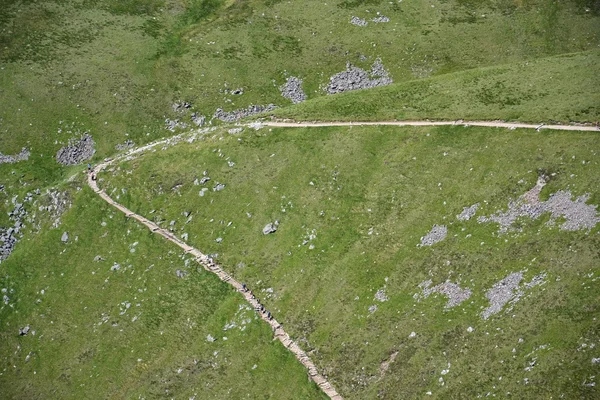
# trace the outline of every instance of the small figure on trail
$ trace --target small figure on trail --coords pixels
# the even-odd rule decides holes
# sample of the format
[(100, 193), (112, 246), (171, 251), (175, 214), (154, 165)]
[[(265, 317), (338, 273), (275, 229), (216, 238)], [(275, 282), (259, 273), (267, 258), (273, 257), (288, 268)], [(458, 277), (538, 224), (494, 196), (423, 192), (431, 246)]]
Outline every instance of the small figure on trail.
[(245, 293), (247, 291), (247, 287), (245, 283), (243, 283), (242, 285), (242, 289)]
[(269, 310), (267, 313), (267, 316), (270, 321), (271, 319), (272, 321), (272, 316)]
[(90, 163), (89, 162), (87, 166), (88, 170), (88, 173), (91, 172), (92, 167)]

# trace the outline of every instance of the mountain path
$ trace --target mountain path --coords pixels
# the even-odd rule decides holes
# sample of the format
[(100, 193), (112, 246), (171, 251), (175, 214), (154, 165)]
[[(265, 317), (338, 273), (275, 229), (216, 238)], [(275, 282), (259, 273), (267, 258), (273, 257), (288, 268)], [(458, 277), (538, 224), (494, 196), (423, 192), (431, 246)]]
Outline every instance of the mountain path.
[(599, 126), (579, 125), (560, 125), (532, 124), (513, 122), (489, 121), (469, 121), (457, 120), (455, 121), (385, 121), (363, 122), (299, 122), (277, 121), (268, 121), (260, 122), (261, 125), (272, 127), (332, 127), (355, 126), (452, 126), (469, 126), (490, 127), (514, 129), (520, 128), (542, 130), (542, 129), (572, 131), (591, 131), (600, 132)]
[[(311, 359), (285, 331), (279, 322), (267, 312), (248, 288), (244, 288), (242, 284), (226, 272), (213, 260), (199, 250), (187, 244), (172, 233), (144, 217), (137, 214), (115, 201), (103, 190), (99, 188), (95, 178), (99, 172), (116, 162), (161, 145), (169, 144), (172, 137), (130, 150), (126, 153), (98, 164), (88, 175), (88, 185), (104, 200), (127, 216), (141, 223), (154, 233), (177, 245), (187, 254), (191, 254), (204, 269), (218, 276), (220, 280), (234, 287), (254, 309), (264, 322), (270, 325), (276, 338), (294, 355), (307, 370), (309, 376), (331, 400), (344, 400), (341, 396), (324, 376), (320, 374)], [(599, 131), (598, 127), (570, 125), (542, 125), (488, 121), (473, 121), (467, 122), (461, 121), (393, 121), (371, 122), (293, 122), (267, 121), (259, 122), (259, 126), (274, 127), (322, 127), (365, 126), (443, 126), (454, 125), (492, 127), (514, 129), (518, 128), (535, 129), (547, 129), (573, 131)]]
[[(98, 173), (116, 161), (120, 160), (125, 157), (118, 157), (106, 161), (96, 166), (88, 176), (88, 185), (104, 200), (127, 216), (143, 224), (152, 232), (161, 236), (180, 247), (187, 254), (191, 254), (204, 269), (218, 276), (220, 280), (234, 287), (254, 309), (261, 319), (271, 326), (275, 337), (294, 355), (307, 370), (309, 376), (328, 397), (333, 400), (344, 400), (329, 382), (318, 370), (310, 358), (289, 335), (275, 318), (269, 313), (248, 288), (231, 276), (209, 257), (193, 247), (187, 244), (172, 233), (144, 217), (137, 214), (115, 201), (103, 190), (99, 188), (95, 178)], [(166, 143), (162, 140), (144, 148), (148, 149), (157, 145)]]

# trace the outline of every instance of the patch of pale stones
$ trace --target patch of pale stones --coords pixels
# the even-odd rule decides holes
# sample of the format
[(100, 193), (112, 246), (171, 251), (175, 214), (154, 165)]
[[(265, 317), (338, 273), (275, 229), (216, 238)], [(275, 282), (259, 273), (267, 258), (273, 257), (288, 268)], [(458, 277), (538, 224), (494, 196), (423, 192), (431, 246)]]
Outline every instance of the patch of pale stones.
[(393, 81), (388, 72), (384, 67), (379, 57), (371, 67), (371, 71), (368, 72), (347, 62), (346, 70), (338, 73), (330, 77), (330, 81), (325, 90), (328, 94), (334, 94), (349, 91), (372, 88), (391, 84)]
[(475, 215), (478, 208), (480, 204), (478, 203), (477, 203), (469, 207), (464, 207), (462, 213), (456, 216), (456, 218), (460, 221), (467, 221), (469, 220)]
[[(352, 16), (350, 23), (355, 26), (364, 27), (368, 25), (368, 21), (366, 19), (362, 19), (356, 16)], [(387, 23), (391, 20), (388, 17), (381, 15), (380, 16), (378, 12), (378, 16), (376, 17), (371, 19), (371, 22), (376, 23)]]
[(445, 239), (448, 233), (448, 228), (444, 225), (439, 225), (435, 224), (429, 233), (421, 238), (421, 242), (420, 246), (430, 246), (441, 241)]
[(26, 148), (22, 148), (21, 152), (17, 154), (13, 155), (5, 155), (1, 153), (0, 154), (0, 164), (6, 164), (4, 163), (10, 164), (28, 160), (30, 155), (30, 151)]
[[(557, 224), (557, 220), (561, 218), (565, 220), (560, 224), (559, 229), (564, 231), (591, 230), (600, 222), (600, 215), (597, 210), (598, 205), (586, 204), (590, 197), (588, 193), (574, 199), (570, 191), (560, 190), (552, 194), (547, 201), (540, 201), (540, 192), (546, 184), (545, 177), (540, 177), (533, 188), (515, 200), (510, 200), (506, 211), (499, 210), (494, 214), (487, 216), (479, 216), (476, 220), (480, 223), (499, 223), (499, 233), (503, 234), (515, 230), (514, 225), (519, 218), (526, 217), (534, 220), (539, 218), (545, 213), (550, 213), (550, 219), (546, 225), (553, 226)], [(421, 246), (430, 246), (445, 239), (447, 235), (447, 227), (443, 225), (434, 225), (431, 231), (421, 239)], [(462, 212), (455, 217), (460, 221), (467, 221), (474, 217), (481, 203), (476, 203), (469, 207), (464, 207)]]
[(84, 161), (91, 159), (95, 152), (95, 143), (91, 135), (86, 133), (79, 139), (71, 139), (68, 145), (58, 150), (56, 157), (57, 162), (63, 165), (77, 165)]
[(506, 211), (499, 211), (489, 216), (481, 216), (477, 219), (479, 223), (493, 222), (499, 224), (499, 233), (505, 233), (513, 229), (513, 225), (518, 218), (523, 217), (527, 217), (534, 220), (540, 217), (545, 213), (551, 213), (551, 219), (548, 223), (550, 226), (555, 225), (558, 218), (564, 218), (565, 220), (559, 227), (560, 230), (569, 231), (574, 231), (584, 229), (591, 230), (600, 220), (600, 216), (597, 211), (597, 205), (591, 205), (585, 204), (590, 197), (589, 194), (582, 195), (573, 200), (570, 191), (558, 191), (552, 194), (547, 201), (540, 201), (539, 195), (546, 182), (544, 178), (540, 177), (534, 187), (515, 201), (510, 201)]
[(520, 284), (523, 279), (523, 271), (518, 271), (510, 274), (495, 284), (486, 293), (486, 297), (489, 301), (490, 305), (481, 313), (481, 317), (486, 320), (491, 316), (498, 313), (503, 309), (505, 305), (510, 303), (511, 307), (506, 311), (510, 311), (514, 305), (524, 294), (524, 289), (530, 289), (545, 283), (546, 273), (543, 273), (535, 276), (530, 282), (526, 283), (521, 288)]
[[(456, 306), (467, 300), (471, 296), (472, 292), (470, 289), (463, 289), (457, 284), (447, 281), (432, 287), (432, 280), (427, 280), (418, 285), (422, 290), (422, 297), (425, 298), (429, 297), (432, 293), (438, 293), (446, 296), (448, 300), (445, 306), (448, 309)], [(417, 293), (416, 298), (420, 297)]]

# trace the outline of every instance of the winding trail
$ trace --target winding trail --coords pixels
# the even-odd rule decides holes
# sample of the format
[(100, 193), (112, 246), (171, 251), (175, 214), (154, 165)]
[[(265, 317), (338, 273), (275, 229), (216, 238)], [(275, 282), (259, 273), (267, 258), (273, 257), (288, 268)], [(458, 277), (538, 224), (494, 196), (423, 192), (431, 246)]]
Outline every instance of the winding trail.
[(168, 139), (142, 147), (130, 152), (123, 156), (105, 160), (105, 162), (98, 164), (88, 176), (88, 185), (104, 200), (130, 218), (134, 219), (144, 225), (154, 233), (179, 246), (187, 254), (191, 254), (202, 267), (218, 276), (220, 280), (234, 287), (254, 309), (261, 319), (270, 325), (276, 338), (294, 355), (307, 370), (309, 376), (328, 397), (333, 400), (344, 400), (325, 377), (319, 373), (315, 365), (309, 357), (289, 335), (275, 318), (267, 314), (267, 312), (248, 288), (244, 289), (243, 285), (226, 272), (207, 255), (187, 244), (170, 232), (160, 227), (155, 223), (137, 214), (115, 201), (103, 190), (99, 188), (97, 182), (94, 178), (102, 170), (114, 163), (132, 155), (132, 153), (138, 153), (156, 146), (166, 144)]
[[(88, 176), (88, 185), (104, 200), (130, 218), (134, 219), (144, 225), (152, 232), (179, 246), (185, 253), (193, 255), (195, 259), (204, 269), (215, 274), (224, 282), (234, 287), (255, 310), (262, 320), (270, 325), (276, 338), (294, 355), (307, 370), (309, 376), (330, 399), (337, 400), (344, 400), (341, 396), (323, 375), (319, 373), (316, 367), (307, 354), (290, 337), (275, 318), (269, 316), (264, 308), (257, 300), (250, 290), (244, 289), (243, 285), (226, 272), (208, 256), (183, 241), (167, 230), (160, 227), (155, 223), (137, 214), (115, 201), (103, 190), (99, 188), (95, 176), (112, 164), (159, 146), (177, 143), (177, 139), (169, 138), (152, 143), (129, 151), (112, 159), (107, 159), (102, 163), (98, 164)], [(536, 129), (547, 129), (571, 131), (599, 131), (598, 127), (569, 125), (541, 125), (487, 121), (475, 121), (471, 122), (459, 121), (412, 121), (366, 122), (288, 122), (265, 121), (253, 126), (284, 127), (299, 127), (362, 126), (440, 126), (455, 125), (493, 127), (513, 129), (517, 128)]]

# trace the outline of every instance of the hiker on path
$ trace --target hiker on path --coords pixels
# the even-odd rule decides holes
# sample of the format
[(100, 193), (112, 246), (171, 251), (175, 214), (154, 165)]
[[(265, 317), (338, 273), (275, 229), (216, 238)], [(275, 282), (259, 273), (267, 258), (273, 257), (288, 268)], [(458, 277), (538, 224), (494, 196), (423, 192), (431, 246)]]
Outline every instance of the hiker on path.
[(89, 162), (87, 166), (88, 170), (88, 173), (92, 172), (91, 171), (91, 167), (92, 167), (90, 163)]

